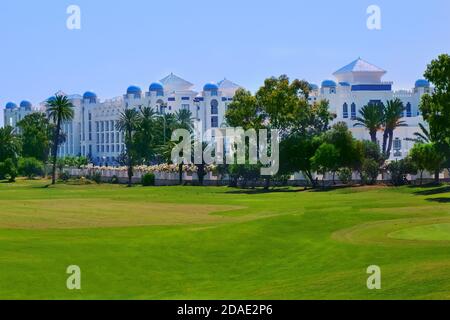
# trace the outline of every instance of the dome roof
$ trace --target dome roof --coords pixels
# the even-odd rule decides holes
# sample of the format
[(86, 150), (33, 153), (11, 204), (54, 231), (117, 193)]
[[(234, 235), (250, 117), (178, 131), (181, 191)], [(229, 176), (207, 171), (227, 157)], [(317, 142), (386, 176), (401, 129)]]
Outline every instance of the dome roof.
[(13, 109), (17, 107), (17, 106), (16, 104), (12, 102), (9, 102), (7, 103), (5, 108), (8, 109)]
[(350, 83), (346, 82), (340, 82), (339, 84), (342, 86), (346, 87), (350, 87), (351, 86)]
[(209, 83), (205, 85), (203, 89), (205, 91), (215, 91), (219, 90), (219, 88), (217, 84), (211, 83)]
[(97, 96), (94, 92), (88, 91), (84, 93), (83, 98), (84, 99), (86, 100), (95, 99), (97, 98)]
[(150, 84), (149, 90), (150, 92), (155, 91), (164, 91), (164, 88), (162, 84), (160, 83), (155, 83), (157, 82)]
[(53, 96), (49, 97), (46, 101), (46, 102), (50, 102), (55, 100), (57, 99)]
[(314, 90), (312, 91), (317, 90), (319, 89), (318, 85), (314, 84), (309, 84), (309, 85), (310, 90)]
[(430, 85), (429, 81), (428, 81), (424, 79), (420, 79), (415, 82), (415, 86), (416, 88), (423, 87), (427, 88), (431, 86)]
[(322, 82), (322, 87), (334, 87), (338, 86), (335, 84), (337, 83), (331, 80), (326, 80)]
[(31, 102), (30, 102), (26, 100), (25, 100), (21, 102), (20, 105), (21, 108), (25, 108), (30, 109), (32, 106)]
[(127, 90), (127, 94), (141, 94), (142, 92), (141, 88), (140, 88), (136, 86), (129, 86)]

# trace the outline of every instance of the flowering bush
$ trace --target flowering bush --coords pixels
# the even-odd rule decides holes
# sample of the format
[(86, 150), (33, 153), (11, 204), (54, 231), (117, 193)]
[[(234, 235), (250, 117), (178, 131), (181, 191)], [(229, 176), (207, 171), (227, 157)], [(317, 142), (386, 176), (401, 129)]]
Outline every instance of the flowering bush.
[[(148, 173), (154, 173), (152, 174), (161, 173), (179, 173), (179, 166), (174, 164), (158, 164), (160, 165), (149, 166), (143, 165), (134, 167), (134, 170), (143, 174)], [(95, 166), (91, 164), (90, 165), (82, 166), (82, 169), (96, 171), (102, 171), (106, 170), (116, 172), (127, 172), (127, 167), (113, 167)], [(183, 172), (190, 174), (197, 173), (198, 167), (192, 164), (190, 165), (183, 165)], [(215, 173), (217, 170), (217, 166), (213, 165), (204, 166), (207, 173), (211, 172)]]

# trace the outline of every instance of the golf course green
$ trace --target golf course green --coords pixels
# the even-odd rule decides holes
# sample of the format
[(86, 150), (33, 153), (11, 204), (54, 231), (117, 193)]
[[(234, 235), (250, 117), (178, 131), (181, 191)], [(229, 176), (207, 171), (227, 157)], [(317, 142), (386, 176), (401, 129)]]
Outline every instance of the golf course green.
[[(66, 185), (48, 186), (48, 181), (19, 180), (15, 183), (0, 183), (0, 299), (450, 299), (450, 188), (446, 186), (434, 187), (372, 187), (346, 188), (327, 191), (305, 191), (301, 188), (286, 188), (268, 192), (217, 187), (128, 187), (116, 185)], [(367, 289), (367, 268), (373, 265), (380, 266), (382, 274), (382, 290)], [(81, 268), (81, 290), (67, 290), (67, 268), (73, 264)]]

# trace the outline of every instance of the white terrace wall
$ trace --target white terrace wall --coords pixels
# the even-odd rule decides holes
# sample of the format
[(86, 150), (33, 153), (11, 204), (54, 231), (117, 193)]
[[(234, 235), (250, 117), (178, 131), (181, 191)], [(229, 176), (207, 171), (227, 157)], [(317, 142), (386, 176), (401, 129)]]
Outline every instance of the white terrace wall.
[[(94, 168), (65, 168), (64, 172), (68, 173), (71, 177), (89, 177), (99, 173), (103, 182), (109, 182), (113, 177), (117, 177), (121, 183), (127, 182), (128, 178), (127, 171), (122, 169), (106, 167)], [(177, 185), (179, 182), (179, 172), (153, 172), (155, 175), (156, 185), (160, 186), (167, 185)], [(204, 185), (228, 185), (230, 180), (228, 175), (221, 176), (209, 171), (204, 178)], [(294, 185), (303, 186), (309, 184), (302, 173), (295, 173), (288, 182), (289, 185)], [(198, 182), (198, 177), (196, 172), (183, 172), (182, 178), (183, 183), (194, 184)], [(143, 169), (135, 168), (133, 172), (133, 183), (140, 183), (142, 178), (149, 171)], [(324, 176), (317, 174), (312, 177), (321, 183), (324, 179), (327, 185), (333, 184), (333, 176), (331, 173)], [(423, 182), (425, 183), (434, 181), (434, 174), (425, 172), (423, 176)], [(387, 174), (382, 175), (380, 174), (377, 181), (381, 183), (390, 181), (390, 176)], [(414, 183), (419, 183), (420, 179), (420, 175), (408, 175), (407, 179)], [(441, 181), (450, 181), (448, 171), (446, 170), (440, 174)], [(359, 174), (354, 173), (352, 177), (353, 183), (360, 182)], [(334, 177), (335, 182), (340, 183), (337, 173)], [(253, 182), (257, 185), (263, 185), (262, 181), (258, 182)]]

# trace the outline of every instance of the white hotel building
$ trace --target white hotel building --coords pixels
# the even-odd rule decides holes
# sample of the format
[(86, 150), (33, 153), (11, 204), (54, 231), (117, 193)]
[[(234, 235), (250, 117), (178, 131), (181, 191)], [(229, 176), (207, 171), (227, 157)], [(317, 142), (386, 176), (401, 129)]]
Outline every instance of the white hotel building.
[[(184, 109), (190, 110), (194, 118), (202, 123), (204, 130), (225, 126), (225, 112), (235, 93), (240, 86), (226, 79), (216, 84), (206, 84), (201, 92), (193, 91), (193, 84), (172, 74), (151, 85), (146, 93), (136, 86), (130, 86), (122, 97), (100, 101), (95, 93), (87, 92), (82, 95), (71, 95), (67, 96), (75, 107), (75, 116), (73, 121), (64, 124), (63, 129), (68, 139), (59, 151), (59, 156), (88, 156), (96, 164), (104, 164), (115, 165), (124, 147), (123, 135), (116, 130), (116, 124), (120, 113), (127, 108), (137, 108), (150, 105), (157, 113), (172, 113)], [(412, 90), (392, 91), (393, 82), (382, 82), (385, 71), (361, 59), (358, 59), (334, 73), (335, 80), (323, 80), (321, 87), (312, 84), (311, 102), (325, 99), (330, 102), (330, 111), (338, 116), (335, 121), (345, 121), (356, 138), (370, 140), (369, 133), (363, 128), (354, 128), (355, 118), (363, 106), (374, 101), (384, 102), (397, 97), (403, 101), (405, 106), (404, 120), (409, 126), (396, 129), (395, 140), (391, 159), (404, 158), (414, 144), (405, 140), (419, 130), (418, 124), (423, 122), (419, 109), (420, 98), (423, 94), (431, 92), (430, 84), (425, 80), (418, 80)], [(18, 106), (11, 102), (7, 104), (4, 112), (5, 124), (15, 127), (18, 121), (31, 112), (45, 112), (45, 101), (34, 109), (29, 101), (24, 101)]]

